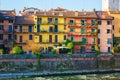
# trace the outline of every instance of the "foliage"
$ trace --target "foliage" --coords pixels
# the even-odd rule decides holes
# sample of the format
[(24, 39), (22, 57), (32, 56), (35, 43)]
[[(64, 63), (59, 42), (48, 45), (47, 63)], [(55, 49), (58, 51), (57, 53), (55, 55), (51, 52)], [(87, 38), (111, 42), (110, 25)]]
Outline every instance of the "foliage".
[(118, 37), (114, 37), (113, 42), (113, 46), (117, 46), (119, 43), (118, 42), (120, 38)]
[(13, 50), (13, 54), (22, 54), (23, 52), (23, 51), (20, 47), (16, 46), (11, 50)]
[(56, 50), (54, 49), (52, 49), (51, 53), (55, 54), (56, 52)]
[(0, 54), (3, 54), (4, 52), (4, 50), (2, 49), (0, 49)]
[(96, 54), (94, 55), (98, 56), (100, 53), (100, 51), (97, 45), (95, 45), (95, 48), (94, 46)]
[(69, 49), (68, 52), (68, 54), (72, 54), (72, 49)]
[(86, 44), (86, 42), (72, 42), (75, 44)]
[(71, 42), (68, 38), (65, 43), (66, 47), (68, 43), (72, 42), (72, 40)]
[(73, 49), (73, 42), (69, 42), (67, 45), (67, 46), (69, 49)]
[(117, 46), (116, 46), (112, 48), (112, 54), (114, 54), (118, 52), (119, 50)]

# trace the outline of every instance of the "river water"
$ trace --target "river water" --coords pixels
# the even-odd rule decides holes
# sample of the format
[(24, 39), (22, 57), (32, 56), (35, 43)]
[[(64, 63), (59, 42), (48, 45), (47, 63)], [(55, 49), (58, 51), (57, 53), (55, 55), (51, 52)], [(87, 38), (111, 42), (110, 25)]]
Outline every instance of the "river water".
[(9, 79), (12, 80), (120, 80), (120, 73), (115, 73), (113, 74), (95, 74), (81, 75), (75, 75), (61, 76), (55, 76), (41, 77), (27, 78), (15, 79)]

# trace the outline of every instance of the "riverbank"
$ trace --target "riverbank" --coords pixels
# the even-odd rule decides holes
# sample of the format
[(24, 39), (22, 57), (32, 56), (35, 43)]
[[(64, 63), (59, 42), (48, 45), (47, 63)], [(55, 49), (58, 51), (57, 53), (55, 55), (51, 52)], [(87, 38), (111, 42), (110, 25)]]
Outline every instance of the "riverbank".
[(51, 76), (59, 76), (74, 75), (78, 75), (93, 74), (105, 74), (116, 73), (120, 73), (120, 69), (113, 69), (115, 70), (111, 69), (107, 69), (105, 70), (78, 70), (74, 71), (76, 70), (72, 71), (74, 70), (64, 71), (46, 71), (32, 72), (17, 73), (0, 73), (0, 79), (16, 78), (25, 78), (36, 77)]

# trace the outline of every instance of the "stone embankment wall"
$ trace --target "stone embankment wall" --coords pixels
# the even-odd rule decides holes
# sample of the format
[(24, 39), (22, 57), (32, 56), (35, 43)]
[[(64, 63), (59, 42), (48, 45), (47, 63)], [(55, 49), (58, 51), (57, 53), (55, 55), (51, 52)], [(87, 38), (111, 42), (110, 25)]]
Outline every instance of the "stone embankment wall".
[[(62, 71), (63, 70), (84, 70), (105, 69), (109, 69), (120, 68), (120, 55), (118, 54), (116, 55), (101, 55), (97, 57), (88, 55), (60, 55), (55, 57), (49, 58), (51, 57), (47, 58), (43, 57), (40, 59), (40, 69), (43, 70), (53, 71), (58, 70)], [(22, 71), (27, 70), (27, 69), (32, 71), (37, 70), (36, 68), (38, 64), (38, 60), (36, 56), (32, 56), (32, 57), (28, 55), (20, 56), (17, 55), (17, 57), (8, 57), (7, 55), (5, 56), (1, 56), (0, 59), (0, 67), (4, 67), (3, 68), (7, 66), (11, 68), (5, 68), (9, 70), (15, 66), (15, 70), (19, 69), (18, 70), (20, 71), (22, 68)]]

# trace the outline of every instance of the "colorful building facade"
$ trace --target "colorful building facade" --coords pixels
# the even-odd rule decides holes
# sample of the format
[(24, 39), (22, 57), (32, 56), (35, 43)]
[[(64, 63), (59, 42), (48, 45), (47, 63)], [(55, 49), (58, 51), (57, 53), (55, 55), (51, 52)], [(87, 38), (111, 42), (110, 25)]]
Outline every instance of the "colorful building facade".
[[(8, 46), (8, 43), (2, 43), (6, 41), (9, 43), (9, 47), (18, 46), (20, 46), (24, 51), (28, 53), (31, 52), (32, 48), (33, 47), (37, 45), (37, 47), (41, 47), (43, 48), (43, 52), (51, 52), (52, 49), (57, 47), (58, 46), (65, 46), (64, 42), (68, 39), (72, 41), (74, 46), (73, 51), (73, 53), (88, 53), (95, 52), (95, 46), (97, 46), (100, 48), (100, 52), (111, 52), (111, 50), (113, 46), (113, 23), (114, 23), (113, 18), (106, 12), (108, 11), (95, 11), (95, 10), (90, 12), (86, 11), (73, 11), (61, 8), (53, 9), (47, 11), (45, 10), (40, 10), (33, 8), (32, 9), (28, 8), (24, 10), (23, 11), (19, 16), (15, 16), (14, 18), (9, 18), (13, 20), (12, 24), (11, 22), (8, 18), (4, 20), (4, 23), (0, 23), (0, 25), (4, 24), (4, 32), (2, 29), (1, 31), (1, 35), (2, 33), (5, 39), (6, 36), (6, 39), (9, 38), (8, 40), (1, 40), (1, 46)], [(14, 38), (11, 45), (10, 46), (10, 42), (7, 41), (10, 40), (10, 36), (12, 36), (12, 40)], [(12, 33), (8, 32), (6, 33), (5, 29), (6, 30), (10, 29), (9, 28), (12, 30)], [(11, 29), (9, 25), (12, 25), (12, 27)], [(0, 20), (1, 21), (2, 21), (2, 17)], [(14, 27), (13, 28), (13, 23), (14, 23)], [(0, 28), (3, 29), (2, 26)], [(2, 37), (2, 36), (0, 37), (1, 39)], [(9, 24), (8, 22), (9, 20)], [(14, 32), (13, 30), (14, 28)]]
[(73, 12), (74, 13), (73, 16), (71, 12), (71, 16), (68, 16), (67, 20), (68, 26), (68, 39), (72, 41), (74, 45), (74, 53), (84, 53), (89, 52), (87, 53), (94, 52), (94, 48), (96, 44), (97, 46), (97, 17), (95, 13), (96, 12)]
[(62, 15), (64, 14), (57, 12), (50, 11), (46, 12), (43, 12), (42, 16), (40, 13), (35, 15), (34, 20), (34, 25), (35, 23), (34, 28), (35, 37), (34, 35), (34, 41), (39, 47), (43, 47), (44, 52), (45, 51), (49, 51), (49, 52), (54, 48), (58, 46), (64, 46), (64, 43), (67, 38), (66, 27), (65, 20), (65, 16)]
[(10, 50), (11, 49), (13, 48), (13, 26), (15, 25), (13, 25), (16, 13), (15, 14), (15, 10), (1, 10), (0, 13), (0, 49), (4, 49), (4, 53), (8, 53)]
[(31, 45), (34, 44), (34, 16), (30, 15), (32, 16), (17, 16), (15, 17), (14, 30), (14, 46), (18, 46), (22, 48), (26, 53), (27, 51), (27, 53), (31, 51), (31, 47), (35, 45)]
[(113, 25), (112, 20), (113, 22), (113, 17), (110, 16), (107, 11), (97, 11), (96, 13), (98, 17), (98, 43), (100, 51), (100, 52), (109, 53), (111, 52), (113, 45), (113, 36), (114, 38), (113, 31)]

